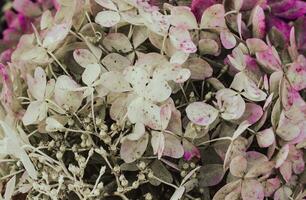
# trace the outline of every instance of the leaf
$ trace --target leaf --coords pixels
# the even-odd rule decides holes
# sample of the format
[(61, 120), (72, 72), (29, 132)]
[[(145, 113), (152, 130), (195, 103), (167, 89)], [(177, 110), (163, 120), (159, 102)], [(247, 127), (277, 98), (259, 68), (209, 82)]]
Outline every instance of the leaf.
[(228, 120), (239, 119), (243, 114), (245, 110), (245, 103), (241, 96), (236, 92), (230, 89), (226, 88), (224, 89), (220, 89), (216, 94), (217, 104), (220, 112), (223, 119)]
[(116, 11), (118, 10), (116, 6), (113, 2), (112, 0), (95, 0), (95, 2), (99, 4), (101, 6), (108, 9)]
[(47, 117), (47, 113), (48, 107), (47, 103), (40, 101), (35, 101), (30, 103), (25, 113), (22, 118), (22, 121), (25, 126), (38, 123), (40, 121), (41, 121)]
[(109, 72), (103, 73), (98, 81), (101, 84), (109, 90), (113, 92), (124, 92), (132, 90), (129, 84), (125, 79), (122, 73), (120, 72), (115, 71), (111, 71)]
[(99, 64), (89, 64), (91, 65), (87, 65), (87, 66), (83, 73), (82, 74), (82, 78), (83, 84), (84, 82), (87, 86), (91, 86), (92, 85), (94, 81), (96, 81), (99, 76), (101, 72), (101, 68)]
[(220, 34), (220, 38), (223, 46), (227, 49), (231, 49), (234, 48), (236, 44), (236, 40), (233, 34), (227, 31), (222, 31)]
[(256, 181), (258, 180), (251, 179), (247, 179), (242, 182), (241, 195), (243, 200), (263, 200), (264, 198), (264, 189), (260, 182)]
[(73, 56), (75, 60), (81, 67), (86, 68), (87, 68), (88, 65), (97, 64), (98, 62), (96, 57), (87, 49), (77, 49), (73, 51)]
[(224, 173), (223, 166), (219, 164), (209, 164), (202, 166), (199, 170), (198, 179), (199, 177), (199, 186), (202, 187), (207, 187), (217, 185), (223, 179)]
[(7, 200), (11, 200), (13, 196), (15, 190), (16, 180), (16, 175), (15, 175), (6, 183), (6, 187), (4, 195), (4, 199)]
[(177, 26), (183, 27), (187, 29), (197, 29), (198, 25), (198, 24), (195, 17), (188, 7), (178, 6), (172, 8), (171, 11), (170, 19), (169, 20), (171, 25), (174, 26), (179, 27)]
[(45, 71), (40, 67), (37, 67), (34, 72), (34, 77), (31, 76), (27, 74), (27, 82), (29, 91), (34, 98), (41, 101), (44, 100), (46, 89), (46, 85), (47, 83)]
[(152, 131), (151, 133), (152, 137), (151, 140), (151, 144), (153, 148), (153, 151), (154, 155), (158, 154), (158, 159), (160, 159), (163, 153), (165, 145), (165, 138), (163, 133), (158, 131)]
[(200, 28), (203, 29), (218, 29), (216, 30), (223, 29), (227, 29), (224, 16), (225, 16), (225, 12), (224, 8), (222, 4), (216, 4), (209, 7), (204, 11), (201, 19)]
[(95, 18), (95, 22), (103, 27), (112, 27), (116, 25), (116, 24), (120, 22), (120, 16), (118, 12), (109, 10), (105, 10), (107, 11), (102, 11), (97, 14)]
[(185, 191), (185, 187), (183, 186), (181, 186), (177, 188), (174, 193), (171, 197), (170, 200), (180, 200), (182, 197)]
[(275, 168), (279, 168), (285, 161), (286, 160), (289, 153), (289, 145), (287, 144), (285, 145), (281, 148), (276, 156), (276, 161)]
[(189, 78), (196, 80), (203, 80), (212, 76), (213, 72), (213, 70), (209, 63), (205, 61), (206, 60), (199, 58), (195, 57), (187, 60), (183, 65), (183, 67), (188, 68), (191, 72), (191, 77)]
[(169, 31), (169, 37), (171, 42), (175, 48), (184, 52), (185, 53), (195, 53), (197, 50), (197, 48), (191, 39), (190, 32), (189, 34), (188, 30), (181, 27), (171, 27)]
[(126, 139), (122, 142), (120, 150), (120, 157), (127, 163), (131, 163), (140, 158), (142, 158), (141, 157), (145, 151), (146, 150), (149, 139), (149, 135), (148, 134), (144, 134), (143, 137), (136, 141), (131, 141), (133, 140)]
[(251, 15), (252, 23), (252, 27), (253, 37), (259, 38), (261, 39), (265, 37), (265, 31), (266, 27), (265, 22), (265, 15), (263, 10), (258, 4), (253, 10)]
[(244, 156), (239, 155), (235, 157), (231, 160), (230, 166), (230, 170), (231, 174), (237, 177), (243, 177), (244, 173), (245, 174), (247, 167), (247, 161)]
[(259, 146), (263, 148), (269, 147), (271, 145), (275, 142), (275, 137), (274, 132), (272, 128), (273, 127), (266, 129), (259, 132), (258, 131), (256, 135), (257, 141)]
[(202, 102), (196, 102), (189, 104), (186, 109), (186, 113), (189, 120), (198, 125), (205, 126), (209, 125), (215, 121), (218, 116), (218, 110), (216, 109), (212, 106)]
[[(153, 172), (154, 176), (168, 183), (172, 183), (173, 182), (173, 178), (172, 175), (162, 162), (158, 160), (155, 160), (150, 166)], [(161, 182), (153, 178), (149, 180), (152, 185), (156, 186), (160, 185)]]
[(183, 157), (184, 153), (184, 149), (182, 145), (180, 140), (176, 137), (175, 136), (170, 134), (164, 133), (165, 139), (165, 145), (163, 153), (164, 156), (167, 156), (178, 159), (179, 158)]

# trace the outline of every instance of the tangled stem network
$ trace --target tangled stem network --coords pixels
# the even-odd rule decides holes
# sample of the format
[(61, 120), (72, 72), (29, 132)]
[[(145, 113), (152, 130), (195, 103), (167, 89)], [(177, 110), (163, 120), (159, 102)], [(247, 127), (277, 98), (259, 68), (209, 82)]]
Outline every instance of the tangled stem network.
[(305, 185), (306, 109), (305, 97), (306, 79), (306, 41), (305, 24), (306, 2), (301, 0), (216, 0), (171, 1), (124, 0), (15, 0), (6, 2), (3, 9), (6, 25), (0, 44), (1, 105), (0, 103), (0, 199), (22, 199), (81, 200), (114, 199), (227, 200), (303, 200), (306, 196)]

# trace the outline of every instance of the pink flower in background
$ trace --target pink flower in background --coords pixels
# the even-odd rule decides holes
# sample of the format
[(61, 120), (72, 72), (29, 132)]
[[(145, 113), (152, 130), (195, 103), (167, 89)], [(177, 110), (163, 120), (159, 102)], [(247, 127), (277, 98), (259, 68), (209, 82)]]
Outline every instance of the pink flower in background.
[(13, 9), (5, 11), (4, 16), (7, 27), (2, 34), (4, 36), (0, 40), (0, 44), (6, 47), (6, 51), (0, 52), (0, 63), (6, 63), (10, 61), (10, 56), (13, 50), (16, 46), (21, 35), (33, 32), (31, 24), (34, 23), (34, 24), (38, 22), (38, 19), (42, 13), (42, 11), (48, 9), (52, 9), (52, 7), (59, 8), (59, 4), (57, 0), (38, 0), (34, 2), (30, 0), (14, 0), (12, 7)]
[(191, 9), (194, 14), (199, 22), (201, 19), (202, 14), (204, 11), (204, 10), (213, 5), (219, 2), (217, 1), (219, 0), (193, 0), (191, 4)]

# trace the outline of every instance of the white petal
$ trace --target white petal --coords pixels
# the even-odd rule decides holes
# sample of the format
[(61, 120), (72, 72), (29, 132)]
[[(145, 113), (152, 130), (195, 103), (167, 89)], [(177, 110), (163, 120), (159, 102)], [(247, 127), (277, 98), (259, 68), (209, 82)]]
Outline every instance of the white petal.
[(25, 126), (37, 123), (39, 121), (43, 120), (47, 115), (47, 105), (45, 102), (39, 101), (35, 101), (30, 103), (22, 119), (23, 123)]
[(35, 77), (33, 77), (29, 75), (27, 76), (27, 80), (29, 91), (34, 98), (38, 100), (44, 100), (45, 93), (46, 87), (46, 81), (47, 83), (45, 71), (40, 67), (38, 67), (35, 69), (34, 76)]
[(238, 119), (242, 116), (245, 110), (245, 103), (243, 99), (239, 94), (234, 91), (230, 89), (225, 88), (218, 91), (216, 95), (217, 103), (219, 107), (219, 109), (221, 113), (221, 117), (227, 120), (231, 120)]
[(112, 0), (95, 0), (96, 2), (97, 3), (103, 7), (108, 9), (117, 11), (118, 10), (116, 6), (113, 2)]
[(108, 11), (103, 11), (98, 13), (95, 18), (95, 22), (104, 27), (111, 27), (116, 25), (120, 20), (120, 16), (118, 12), (114, 11), (106, 10)]
[(144, 124), (140, 123), (136, 123), (134, 127), (134, 129), (132, 133), (127, 136), (127, 139), (132, 140), (137, 140), (141, 138), (145, 133), (145, 128)]
[(152, 102), (147, 101), (142, 98), (137, 98), (130, 103), (128, 107), (128, 112), (127, 112), (129, 120), (133, 123), (140, 122), (153, 129), (155, 129), (159, 130), (162, 128), (161, 115), (161, 109), (157, 105), (150, 103)]
[(186, 113), (189, 120), (198, 125), (205, 126), (209, 125), (215, 121), (215, 120), (218, 116), (218, 110), (216, 109), (212, 106), (202, 102), (195, 102), (190, 104), (189, 104), (186, 109)]
[(101, 68), (99, 64), (89, 64), (91, 65), (87, 65), (87, 67), (84, 71), (82, 75), (82, 79), (83, 83), (84, 83), (88, 86), (92, 85), (92, 84), (99, 76), (101, 72)]
[(66, 110), (75, 111), (79, 108), (82, 102), (83, 98), (82, 99), (83, 94), (82, 91), (75, 91), (80, 87), (74, 80), (67, 76), (63, 75), (59, 77), (58, 76), (56, 83), (54, 91), (54, 96), (55, 100), (58, 105)]
[(156, 79), (152, 79), (146, 87), (145, 91), (146, 90), (147, 91), (144, 95), (145, 98), (154, 102), (160, 102), (164, 101), (170, 97), (172, 90), (171, 88), (166, 81)]
[(160, 159), (163, 153), (165, 145), (165, 138), (163, 133), (158, 131), (152, 131), (151, 133), (152, 137), (151, 140), (151, 144), (153, 149), (154, 155), (158, 154), (158, 159)]
[(51, 27), (50, 31), (49, 29), (43, 41), (43, 47), (53, 50), (56, 46), (57, 45), (65, 39), (69, 32), (71, 27), (71, 23), (63, 23)]
[(123, 92), (130, 91), (131, 89), (128, 82), (124, 79), (124, 77), (121, 72), (114, 71), (110, 71), (102, 74), (99, 81), (100, 84), (108, 89), (113, 92)]
[(149, 139), (149, 135), (147, 134), (146, 133), (143, 137), (136, 141), (132, 141), (127, 139), (124, 140), (121, 146), (120, 152), (120, 156), (126, 163), (130, 163), (133, 162), (141, 157), (145, 151), (147, 147)]
[(65, 128), (61, 123), (54, 118), (52, 117), (48, 117), (46, 120), (46, 130), (51, 132), (60, 131), (64, 130)]
[(88, 65), (98, 63), (98, 62), (95, 56), (87, 49), (77, 49), (73, 52), (73, 56), (75, 60), (78, 64), (84, 68), (86, 68)]
[(180, 50), (186, 53), (194, 53), (198, 50), (197, 49), (191, 38), (190, 34), (187, 29), (184, 29), (180, 27), (171, 27), (169, 33), (170, 40), (177, 50)]

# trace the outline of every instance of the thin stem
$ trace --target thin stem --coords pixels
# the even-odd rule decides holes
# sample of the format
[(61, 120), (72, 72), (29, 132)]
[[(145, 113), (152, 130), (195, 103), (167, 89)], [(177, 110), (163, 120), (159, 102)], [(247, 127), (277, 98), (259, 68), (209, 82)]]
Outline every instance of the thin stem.
[(0, 181), (1, 179), (1, 181), (6, 179), (10, 177), (18, 174), (26, 170), (23, 169), (18, 171), (17, 171), (8, 175), (1, 177)]
[(169, 183), (153, 175), (152, 178), (153, 178), (159, 181), (160, 182), (161, 182), (176, 189), (177, 189), (179, 188), (175, 185), (171, 183)]
[(97, 128), (96, 123), (94, 109), (94, 90), (92, 90), (91, 95), (91, 109), (93, 121), (95, 132), (97, 132)]
[(89, 15), (88, 12), (85, 12), (86, 17), (89, 22), (94, 33), (96, 33), (96, 31), (93, 25)]
[(181, 89), (186, 102), (188, 103), (189, 102), (187, 96), (183, 87), (182, 88), (182, 84), (179, 84), (179, 85)]
[(161, 51), (160, 50), (161, 55), (164, 55), (164, 50), (165, 44), (167, 37), (167, 35), (165, 35), (163, 39)]
[(203, 142), (198, 145), (198, 146), (213, 142), (218, 141), (224, 140), (228, 140), (232, 141), (232, 138), (230, 137), (220, 137), (222, 138), (217, 138)]
[(71, 77), (71, 76), (65, 68), (56, 57), (52, 52), (48, 51), (48, 53), (55, 61), (61, 68), (65, 73), (67, 75), (70, 77)]

